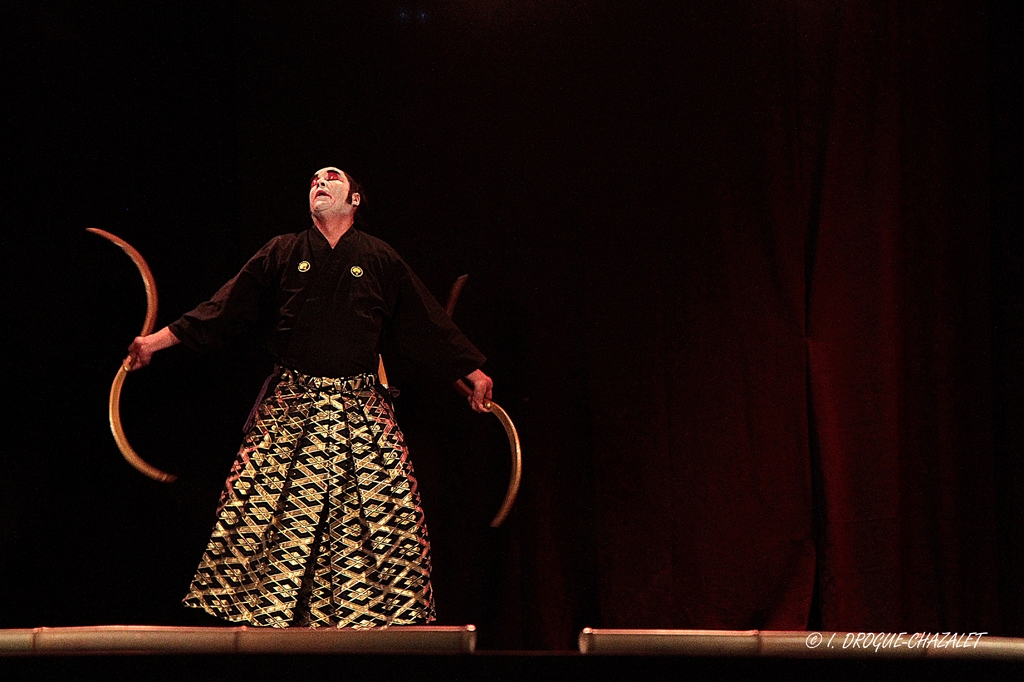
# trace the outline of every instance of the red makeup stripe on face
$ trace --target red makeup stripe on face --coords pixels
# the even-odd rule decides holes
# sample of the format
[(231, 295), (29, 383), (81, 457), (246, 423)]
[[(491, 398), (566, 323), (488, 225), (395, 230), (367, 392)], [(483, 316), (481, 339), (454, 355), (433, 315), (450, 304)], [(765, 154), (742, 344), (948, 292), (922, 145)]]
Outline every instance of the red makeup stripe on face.
[[(328, 181), (341, 181), (342, 178), (340, 173), (336, 171), (327, 171), (325, 174), (324, 179)], [(311, 188), (315, 186), (319, 181), (319, 177), (315, 175), (311, 178), (310, 185)]]

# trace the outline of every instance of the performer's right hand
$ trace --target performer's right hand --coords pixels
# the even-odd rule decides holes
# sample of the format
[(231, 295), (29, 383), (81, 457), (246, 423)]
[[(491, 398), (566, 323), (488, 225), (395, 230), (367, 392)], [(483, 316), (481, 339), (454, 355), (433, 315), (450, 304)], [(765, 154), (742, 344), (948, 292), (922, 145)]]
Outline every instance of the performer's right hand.
[(152, 357), (155, 352), (180, 343), (177, 337), (171, 332), (169, 328), (165, 327), (154, 334), (136, 337), (129, 347), (129, 354), (123, 363), (129, 371), (140, 369), (150, 364)]
[(129, 354), (124, 363), (125, 367), (130, 371), (140, 369), (146, 366), (150, 363), (152, 356), (156, 349), (152, 348), (152, 344), (148, 341), (149, 337), (144, 337), (140, 336), (135, 338), (128, 348)]

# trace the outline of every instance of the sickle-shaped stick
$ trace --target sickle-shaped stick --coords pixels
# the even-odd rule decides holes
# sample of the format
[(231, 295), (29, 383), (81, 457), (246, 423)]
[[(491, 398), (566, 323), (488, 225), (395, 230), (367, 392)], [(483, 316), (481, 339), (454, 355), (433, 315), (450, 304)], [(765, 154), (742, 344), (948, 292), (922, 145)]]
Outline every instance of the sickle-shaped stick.
[[(501, 422), (509, 439), (512, 462), (512, 470), (508, 487), (505, 497), (497, 514), (490, 524), (493, 529), (502, 525), (510, 512), (517, 496), (521, 480), (522, 470), (521, 446), (517, 431), (511, 419), (505, 410), (495, 403), (490, 401), (484, 404)], [(453, 285), (445, 309), (450, 318), (458, 299), (469, 275), (461, 275)], [(454, 383), (455, 390), (470, 398), (473, 394), (472, 389), (461, 379)]]
[[(143, 474), (155, 480), (168, 483), (173, 482), (177, 477), (162, 471), (145, 462), (133, 449), (127, 441), (121, 423), (119, 406), (121, 389), (130, 366), (130, 358), (126, 358), (114, 378), (110, 392), (108, 410), (111, 430), (118, 448), (128, 463)], [(155, 280), (149, 267), (139, 252), (124, 240), (104, 230), (96, 228), (86, 228), (90, 232), (96, 234), (110, 241), (121, 248), (131, 259), (138, 269), (142, 277), (147, 297), (147, 312), (140, 336), (145, 336), (151, 333), (155, 325), (157, 310), (157, 293)]]
[[(505, 497), (497, 514), (490, 524), (493, 529), (501, 526), (510, 512), (517, 496), (522, 474), (521, 448), (517, 431), (507, 412), (497, 404), (489, 401), (484, 404), (501, 422), (509, 439), (512, 462), (512, 470), (509, 484)], [(467, 398), (473, 396), (473, 390), (461, 379), (454, 382), (455, 389)]]

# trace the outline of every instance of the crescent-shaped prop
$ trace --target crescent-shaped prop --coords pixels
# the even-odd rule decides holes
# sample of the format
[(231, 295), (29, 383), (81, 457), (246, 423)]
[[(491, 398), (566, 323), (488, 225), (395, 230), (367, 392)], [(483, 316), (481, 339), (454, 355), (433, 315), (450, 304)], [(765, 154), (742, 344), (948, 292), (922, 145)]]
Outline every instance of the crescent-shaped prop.
[[(507, 517), (513, 506), (517, 497), (522, 475), (522, 467), (521, 446), (517, 430), (507, 412), (497, 404), (489, 401), (485, 406), (497, 417), (502, 424), (509, 439), (512, 463), (512, 469), (508, 488), (500, 509), (489, 525), (493, 528), (500, 527)], [(453, 285), (445, 309), (448, 315), (452, 316), (455, 306), (467, 279), (469, 275), (461, 275)], [(473, 390), (461, 379), (453, 383), (456, 390), (467, 397), (472, 396)]]
[(512, 471), (508, 488), (505, 497), (497, 514), (490, 524), (492, 528), (500, 527), (510, 512), (517, 498), (522, 472), (522, 463), (520, 442), (517, 431), (511, 419), (505, 410), (495, 403), (489, 402), (486, 406), (501, 422), (507, 434), (510, 443), (512, 463)]
[(445, 310), (449, 317), (453, 316), (455, 306), (465, 284), (468, 279), (469, 274), (464, 274), (456, 279), (451, 288), (445, 308)]
[[(116, 374), (112, 384), (109, 398), (108, 411), (111, 430), (118, 447), (127, 462), (141, 473), (155, 480), (168, 483), (173, 482), (177, 477), (162, 471), (144, 461), (129, 444), (123, 430), (120, 417), (120, 394), (131, 363), (127, 358)], [(122, 249), (131, 259), (138, 269), (142, 277), (147, 297), (147, 311), (140, 336), (145, 336), (151, 333), (155, 325), (157, 310), (157, 293), (155, 280), (149, 267), (139, 252), (124, 240), (104, 230), (96, 228), (87, 228), (87, 231), (107, 239)]]
[[(512, 470), (509, 483), (504, 500), (498, 512), (489, 525), (493, 528), (500, 527), (510, 512), (516, 500), (521, 481), (522, 467), (521, 446), (517, 430), (507, 412), (497, 404), (489, 401), (485, 406), (497, 417), (502, 424), (509, 439), (512, 463)], [(461, 379), (454, 383), (455, 388), (466, 397), (472, 396), (473, 390)]]

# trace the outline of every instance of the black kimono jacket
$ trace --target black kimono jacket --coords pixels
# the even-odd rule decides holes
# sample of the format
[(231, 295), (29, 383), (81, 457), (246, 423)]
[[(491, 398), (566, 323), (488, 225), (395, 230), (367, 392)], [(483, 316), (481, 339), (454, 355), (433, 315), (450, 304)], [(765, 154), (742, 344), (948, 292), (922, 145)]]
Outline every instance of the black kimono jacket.
[(236, 336), (249, 333), (266, 333), (269, 348), (280, 365), (314, 376), (343, 377), (376, 372), (382, 343), (441, 379), (453, 381), (480, 367), (485, 359), (455, 325), (414, 273), (388, 244), (353, 227), (344, 234), (333, 249), (315, 225), (304, 232), (275, 237), (209, 300), (170, 325), (172, 333), (190, 348), (201, 351), (222, 346)]

